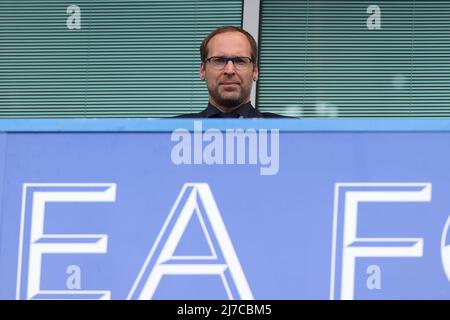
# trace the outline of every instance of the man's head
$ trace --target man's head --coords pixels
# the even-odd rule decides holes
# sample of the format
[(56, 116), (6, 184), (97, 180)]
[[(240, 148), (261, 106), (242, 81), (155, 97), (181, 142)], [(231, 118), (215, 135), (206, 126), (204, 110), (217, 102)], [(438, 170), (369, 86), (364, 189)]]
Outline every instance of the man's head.
[(243, 29), (231, 26), (225, 26), (217, 29), (208, 35), (203, 41), (200, 47), (201, 62), (200, 69), (200, 78), (206, 81), (210, 102), (222, 111), (230, 111), (249, 101), (252, 86), (252, 82), (258, 80), (257, 53), (257, 47), (256, 42), (252, 36)]

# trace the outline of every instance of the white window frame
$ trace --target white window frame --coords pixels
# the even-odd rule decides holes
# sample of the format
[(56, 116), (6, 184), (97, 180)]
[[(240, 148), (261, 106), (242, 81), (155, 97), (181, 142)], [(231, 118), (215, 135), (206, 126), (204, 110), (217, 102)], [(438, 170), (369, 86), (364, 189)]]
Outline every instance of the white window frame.
[[(243, 0), (242, 26), (242, 28), (250, 33), (255, 39), (258, 45), (259, 38), (260, 8), (260, 4), (261, 0)], [(257, 108), (256, 101), (257, 83), (252, 87), (251, 96), (251, 104)]]

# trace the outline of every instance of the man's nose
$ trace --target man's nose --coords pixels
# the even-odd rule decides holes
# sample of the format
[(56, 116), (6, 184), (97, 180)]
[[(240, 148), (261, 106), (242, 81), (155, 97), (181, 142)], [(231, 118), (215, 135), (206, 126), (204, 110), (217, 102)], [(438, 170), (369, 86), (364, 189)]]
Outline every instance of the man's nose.
[(227, 74), (233, 74), (235, 73), (235, 69), (233, 61), (229, 60), (226, 64), (224, 68), (224, 72)]

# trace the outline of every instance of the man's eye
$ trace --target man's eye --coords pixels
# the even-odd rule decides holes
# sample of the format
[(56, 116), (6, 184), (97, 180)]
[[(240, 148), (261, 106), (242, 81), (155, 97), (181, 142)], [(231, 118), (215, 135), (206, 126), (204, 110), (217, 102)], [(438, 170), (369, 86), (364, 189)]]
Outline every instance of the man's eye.
[(212, 61), (215, 63), (220, 64), (225, 63), (225, 59), (223, 58), (217, 58)]

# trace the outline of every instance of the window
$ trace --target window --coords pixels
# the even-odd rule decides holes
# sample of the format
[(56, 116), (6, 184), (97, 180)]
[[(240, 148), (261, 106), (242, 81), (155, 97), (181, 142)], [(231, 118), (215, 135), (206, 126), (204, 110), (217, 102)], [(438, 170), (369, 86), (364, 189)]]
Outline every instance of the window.
[(344, 1), (302, 0), (261, 0), (260, 59), (260, 78), (258, 88), (258, 105), (261, 110), (307, 117), (337, 116), (342, 117), (450, 117), (450, 1), (411, 0), (367, 1), (348, 0)]
[(17, 117), (161, 117), (205, 109), (207, 101), (207, 91), (204, 83), (199, 80), (199, 46), (203, 38), (216, 27), (223, 25), (241, 26), (242, 1), (186, 0), (143, 1), (99, 0), (65, 2), (61, 1), (1, 0), (0, 7), (0, 118)]

